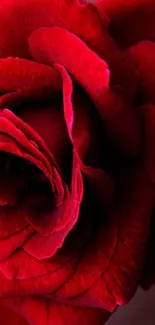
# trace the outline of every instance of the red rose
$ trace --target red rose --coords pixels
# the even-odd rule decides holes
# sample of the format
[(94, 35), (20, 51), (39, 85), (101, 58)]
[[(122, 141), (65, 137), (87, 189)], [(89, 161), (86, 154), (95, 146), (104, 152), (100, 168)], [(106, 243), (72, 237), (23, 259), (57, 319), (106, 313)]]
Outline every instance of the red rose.
[(155, 15), (155, 4), (153, 0), (141, 0), (126, 2), (119, 0), (101, 0), (93, 4), (75, 0), (11, 0), (2, 0), (0, 8), (0, 177), (0, 271), (1, 323), (32, 325), (94, 325), (103, 324), (118, 306), (129, 302), (140, 283), (146, 286), (153, 281), (154, 268), (149, 266), (152, 259), (150, 247), (146, 255), (147, 244), (152, 246), (153, 235), (149, 236), (155, 198), (154, 183), (155, 183), (154, 154), (155, 134), (154, 57), (155, 47), (153, 42), (155, 35), (154, 21)]

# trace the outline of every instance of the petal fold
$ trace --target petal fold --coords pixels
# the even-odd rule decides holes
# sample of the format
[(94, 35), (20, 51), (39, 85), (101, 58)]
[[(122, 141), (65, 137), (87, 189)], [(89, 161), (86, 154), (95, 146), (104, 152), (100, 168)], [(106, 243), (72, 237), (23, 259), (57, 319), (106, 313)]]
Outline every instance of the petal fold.
[(106, 0), (108, 1), (101, 0), (97, 0), (96, 3), (99, 13), (106, 13), (110, 19), (109, 30), (111, 35), (115, 40), (119, 47), (123, 49), (128, 48), (132, 45), (140, 41), (145, 40), (150, 40), (154, 41), (155, 37), (155, 4), (154, 0), (132, 0), (128, 1), (116, 0)]
[[(50, 65), (54, 63), (62, 64), (72, 75), (76, 80), (88, 93), (94, 102), (107, 127), (107, 132), (109, 132), (112, 139), (117, 144), (117, 140), (116, 135), (121, 133), (121, 137), (125, 139), (129, 137), (131, 130), (134, 135), (134, 140), (130, 138), (130, 142), (136, 143), (136, 151), (139, 151), (139, 132), (134, 113), (134, 111), (128, 109), (124, 106), (121, 107), (121, 111), (118, 112), (118, 120), (123, 120), (122, 125), (125, 120), (125, 127), (120, 129), (120, 125), (117, 124), (116, 114), (114, 119), (107, 120), (107, 115), (109, 111), (109, 107), (106, 106), (108, 88), (109, 84), (109, 71), (106, 62), (103, 60), (86, 46), (81, 40), (69, 32), (60, 28), (52, 28), (50, 29), (41, 29), (33, 33), (30, 38), (29, 41), (30, 50), (35, 59), (36, 59), (40, 62)], [(76, 53), (80, 53), (78, 60), (78, 66), (76, 59)], [(112, 103), (110, 109), (112, 110), (115, 108), (113, 102)], [(129, 147), (126, 145), (123, 149), (124, 150)], [(115, 126), (115, 134), (112, 133)]]

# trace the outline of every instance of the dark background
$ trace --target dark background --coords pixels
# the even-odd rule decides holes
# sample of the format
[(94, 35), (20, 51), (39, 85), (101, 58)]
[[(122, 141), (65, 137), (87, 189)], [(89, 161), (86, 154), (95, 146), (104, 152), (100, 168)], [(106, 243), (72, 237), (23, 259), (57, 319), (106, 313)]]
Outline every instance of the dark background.
[(120, 307), (111, 317), (107, 323), (105, 324), (108, 325), (155, 325), (155, 286), (148, 291), (143, 291), (142, 289), (138, 289), (137, 293), (128, 305)]

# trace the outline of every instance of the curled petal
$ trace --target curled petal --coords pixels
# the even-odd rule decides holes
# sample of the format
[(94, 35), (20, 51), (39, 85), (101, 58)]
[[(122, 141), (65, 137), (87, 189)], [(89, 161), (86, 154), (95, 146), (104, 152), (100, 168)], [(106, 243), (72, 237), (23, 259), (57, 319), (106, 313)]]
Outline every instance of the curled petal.
[[(55, 162), (41, 137), (38, 137), (36, 132), (29, 126), (10, 112), (8, 110), (4, 110), (1, 119), (1, 132), (7, 132), (19, 142), (22, 146), (26, 146), (26, 150), (30, 150), (37, 158), (32, 158), (32, 162), (36, 164), (41, 168), (40, 162), (36, 162), (36, 159), (43, 159), (44, 163), (49, 170), (48, 173), (44, 165), (43, 169), (44, 173), (51, 182), (52, 187), (60, 202), (57, 205), (55, 211), (49, 213), (47, 220), (51, 219), (51, 223), (46, 223), (47, 227), (42, 227), (42, 222), (44, 223), (44, 218), (42, 221), (32, 216), (34, 215), (28, 214), (27, 219), (35, 229), (39, 231), (40, 234), (32, 236), (24, 246), (24, 249), (34, 256), (40, 259), (46, 258), (52, 256), (62, 244), (69, 231), (72, 229), (78, 218), (80, 205), (83, 195), (83, 183), (78, 161), (74, 155), (73, 166), (72, 185), (71, 196), (69, 200), (69, 194), (66, 186), (61, 179), (56, 167)], [(55, 168), (52, 171), (52, 165), (50, 165), (51, 158)], [(23, 154), (23, 157), (30, 159), (30, 155)], [(27, 142), (27, 136), (32, 138), (31, 142)], [(38, 240), (40, 244), (40, 248), (35, 244)], [(51, 235), (48, 237), (42, 237), (45, 235)], [(55, 177), (50, 177), (54, 173)], [(63, 198), (65, 190), (66, 196)], [(36, 142), (36, 146), (32, 145)]]
[[(8, 147), (9, 142), (5, 144), (5, 148), (3, 142), (3, 148), (6, 152), (10, 152), (10, 147), (12, 153), (28, 160), (35, 164), (38, 168), (42, 170), (51, 184), (51, 191), (53, 187), (53, 194), (56, 195), (56, 207), (60, 206), (55, 213), (50, 211), (48, 217), (48, 221), (50, 216), (51, 222), (47, 224), (45, 216), (40, 220), (34, 217), (34, 212), (29, 211), (30, 204), (26, 204), (27, 202), (23, 202), (23, 209), (25, 209), (26, 219), (32, 226), (42, 234), (47, 235), (53, 233), (55, 224), (59, 225), (56, 227), (62, 228), (64, 227), (63, 223), (65, 224), (70, 216), (66, 215), (66, 210), (64, 202), (66, 202), (69, 192), (59, 172), (59, 168), (56, 167), (55, 161), (50, 151), (46, 146), (44, 142), (31, 127), (18, 118), (11, 112), (5, 109), (1, 114), (0, 118), (1, 120), (0, 132), (6, 133), (8, 139), (14, 139), (13, 143), (11, 142)], [(56, 243), (54, 250), (61, 246)], [(19, 148), (17, 152), (16, 147)], [(67, 234), (65, 231), (65, 237)], [(62, 242), (65, 240), (62, 238)], [(50, 250), (53, 250), (52, 246)], [(46, 255), (46, 252), (43, 253)], [(61, 207), (65, 207), (62, 209)], [(70, 200), (69, 205), (70, 207)]]
[[(30, 49), (32, 54), (34, 58), (43, 63), (43, 62), (50, 65), (53, 63), (58, 63), (64, 65), (72, 74), (81, 85), (90, 95), (95, 102), (101, 105), (102, 100), (105, 89), (108, 87), (109, 81), (109, 73), (108, 68), (106, 62), (101, 59), (92, 51), (78, 38), (72, 34), (65, 30), (61, 28), (54, 28), (50, 29), (41, 29), (37, 31), (32, 34), (29, 40)], [(75, 63), (75, 56), (79, 51), (80, 55), (78, 62), (78, 67)], [(71, 52), (69, 54), (67, 49)]]
[(68, 234), (73, 228), (78, 219), (79, 214), (80, 206), (83, 196), (83, 182), (82, 178), (79, 164), (77, 159), (75, 155), (74, 156), (73, 163), (72, 182), (71, 197), (68, 203), (65, 221), (63, 220), (63, 216), (60, 215), (58, 221), (55, 226), (54, 231), (48, 238), (41, 236), (38, 234), (29, 239), (24, 246), (24, 250), (28, 252), (32, 255), (39, 259), (49, 258), (55, 254), (57, 250), (61, 247), (65, 239)]
[(56, 91), (61, 90), (61, 80), (59, 74), (53, 69), (44, 65), (31, 61), (23, 59), (13, 58), (10, 57), (6, 59), (0, 59), (0, 73), (1, 77), (0, 84), (0, 92), (5, 93), (18, 91), (20, 96), (20, 91), (24, 88), (31, 89), (31, 95), (36, 92), (38, 93), (38, 97), (40, 96), (39, 93), (44, 91), (45, 88), (48, 92), (53, 89), (53, 93)]
[(70, 143), (65, 124), (62, 105), (55, 103), (39, 105), (40, 104), (28, 104), (21, 108), (18, 114), (19, 117), (34, 130), (35, 130), (44, 141), (46, 145), (51, 152), (53, 156), (59, 167), (63, 169), (64, 160), (67, 159), (66, 156), (70, 149)]
[[(30, 34), (35, 30), (41, 27), (50, 27), (55, 25), (64, 27), (78, 35), (92, 46), (96, 48), (96, 50), (101, 51), (104, 43), (102, 38), (103, 26), (107, 26), (109, 21), (106, 14), (102, 15), (102, 24), (99, 18), (96, 8), (90, 3), (81, 4), (78, 0), (61, 0), (61, 5), (55, 0), (38, 0), (36, 6), (36, 0), (21, 0), (20, 3), (16, 0), (6, 0), (1, 1), (0, 14), (0, 57), (17, 56), (24, 58), (30, 58), (30, 55), (27, 44), (27, 40)], [(67, 19), (69, 15), (70, 19)]]
[[(78, 223), (73, 230), (69, 235), (63, 246), (53, 257), (49, 259), (39, 260), (32, 256), (22, 249), (17, 251), (6, 259), (7, 260), (0, 261), (0, 268), (7, 278), (12, 280), (12, 283), (17, 280), (20, 280), (21, 287), (21, 291), (26, 290), (23, 288), (27, 288), (29, 292), (35, 282), (39, 290), (40, 281), (45, 277), (47, 281), (42, 281), (42, 289), (43, 291), (48, 289), (48, 285), (53, 275), (56, 281), (51, 280), (52, 287), (50, 286), (51, 291), (55, 290), (59, 285), (64, 283), (72, 273), (75, 262), (79, 259), (81, 249), (86, 245), (90, 238), (92, 234), (92, 228), (93, 226), (91, 222), (92, 216), (90, 209), (86, 206), (81, 208), (81, 217)], [(47, 288), (43, 287), (47, 283)], [(25, 280), (24, 282), (21, 280)]]
[[(121, 192), (120, 199), (114, 207), (103, 226), (95, 236), (84, 245), (80, 253), (73, 254), (75, 259), (72, 259), (59, 268), (55, 269), (52, 263), (51, 268), (54, 272), (44, 274), (45, 270), (50, 270), (50, 260), (43, 271), (43, 264), (41, 269), (41, 265), (39, 268), (43, 275), (35, 278), (22, 279), (21, 276), (24, 270), (18, 261), (14, 265), (15, 256), (9, 258), (5, 261), (0, 262), (0, 268), (5, 275), (14, 270), (16, 275), (13, 281), (8, 281), (0, 275), (2, 283), (0, 294), (3, 296), (7, 289), (7, 298), (12, 292), (15, 294), (20, 292), (37, 294), (41, 292), (60, 304), (68, 304), (75, 307), (92, 307), (105, 308), (111, 312), (118, 305), (128, 302), (134, 294), (141, 277), (141, 273), (144, 260), (144, 255), (150, 223), (150, 218), (154, 203), (154, 189), (143, 172), (136, 171), (132, 172), (125, 170), (126, 180), (123, 176), (123, 182), (121, 185)], [(17, 280), (20, 273), (20, 281)], [(126, 286), (128, 280), (130, 285)], [(42, 261), (37, 263), (44, 263)]]
[[(33, 56), (39, 61), (50, 65), (54, 63), (59, 63), (66, 67), (82, 87), (87, 91), (94, 102), (99, 112), (107, 126), (107, 131), (112, 132), (109, 127), (110, 122), (106, 123), (106, 119), (109, 109), (105, 104), (106, 99), (105, 95), (108, 90), (109, 74), (106, 63), (101, 59), (92, 51), (79, 39), (67, 31), (60, 28), (53, 28), (49, 29), (40, 29), (32, 34), (29, 40), (30, 49)], [(135, 119), (134, 112), (128, 109), (124, 106), (120, 113), (123, 123), (126, 121), (124, 128), (121, 128), (122, 133), (121, 134), (122, 138), (128, 138), (132, 129), (135, 137), (134, 141), (137, 145), (139, 134), (139, 130), (137, 130), (137, 126)], [(115, 124), (115, 120), (113, 119), (115, 129), (120, 133), (119, 125)], [(76, 53), (80, 53), (78, 64), (77, 66)], [(118, 140), (114, 135), (112, 141)], [(70, 54), (68, 54), (68, 49), (70, 49)], [(111, 109), (114, 109), (112, 105)]]
[[(64, 93), (64, 112), (68, 133), (72, 142), (74, 147), (75, 153), (79, 162), (79, 166), (80, 168), (87, 178), (92, 191), (97, 196), (99, 200), (102, 204), (111, 202), (111, 200), (113, 196), (113, 185), (112, 181), (108, 175), (106, 175), (106, 173), (101, 170), (91, 167), (85, 166), (82, 161), (77, 150), (77, 141), (76, 143), (77, 138), (75, 139), (73, 135), (73, 126), (74, 108), (72, 105), (72, 99), (73, 87), (71, 79), (68, 74), (66, 70), (61, 66), (57, 64), (58, 65), (55, 65), (62, 75), (64, 88), (63, 87)], [(86, 139), (82, 138), (81, 138), (80, 142), (82, 142)], [(106, 196), (105, 193), (105, 186), (107, 190)]]
[[(81, 299), (81, 305), (86, 304), (90, 302), (91, 306), (94, 300), (95, 306), (102, 307), (112, 311), (117, 305), (126, 304), (135, 292), (141, 276), (141, 272), (144, 260), (145, 247), (147, 241), (151, 215), (153, 209), (154, 199), (154, 189), (144, 174), (137, 172), (130, 175), (132, 181), (128, 177), (127, 191), (123, 185), (122, 189), (125, 193), (109, 216), (109, 220), (99, 232), (96, 239), (85, 252), (81, 260), (75, 273), (68, 283), (67, 283), (53, 296), (63, 302), (67, 299), (74, 304), (80, 305), (80, 297)], [(130, 286), (126, 287), (126, 280), (130, 278)], [(101, 296), (100, 289), (103, 282), (103, 290), (106, 289)], [(99, 295), (97, 292), (99, 289)]]

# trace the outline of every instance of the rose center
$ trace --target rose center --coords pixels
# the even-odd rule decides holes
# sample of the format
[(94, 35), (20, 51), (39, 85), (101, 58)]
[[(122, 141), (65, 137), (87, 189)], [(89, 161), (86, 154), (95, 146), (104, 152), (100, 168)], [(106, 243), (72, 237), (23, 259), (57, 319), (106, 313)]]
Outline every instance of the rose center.
[(0, 206), (8, 206), (12, 207), (19, 203), (23, 202), (28, 207), (36, 207), (40, 208), (45, 205), (47, 205), (48, 200), (52, 198), (52, 190), (50, 185), (46, 177), (41, 170), (34, 165), (34, 164), (27, 160), (5, 152), (1, 152), (0, 155)]

